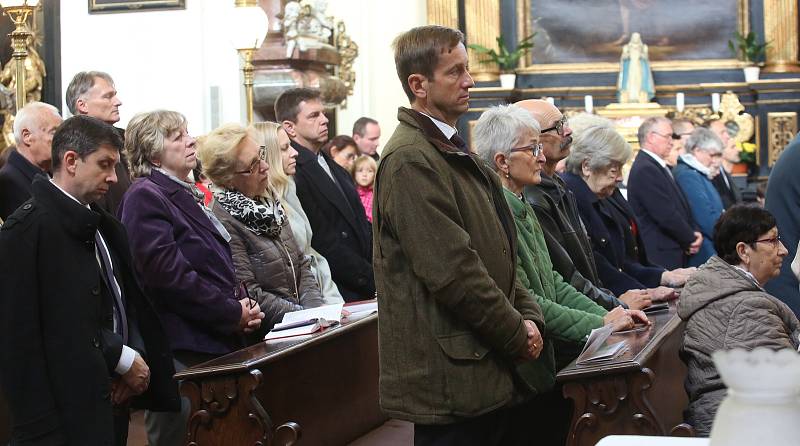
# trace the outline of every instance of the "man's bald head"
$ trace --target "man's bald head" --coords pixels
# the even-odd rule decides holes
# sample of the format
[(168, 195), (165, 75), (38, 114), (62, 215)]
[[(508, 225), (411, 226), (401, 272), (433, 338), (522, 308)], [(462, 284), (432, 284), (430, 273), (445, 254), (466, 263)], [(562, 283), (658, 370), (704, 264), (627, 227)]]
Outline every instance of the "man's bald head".
[(555, 173), (555, 167), (558, 162), (569, 155), (572, 138), (572, 131), (567, 123), (560, 127), (562, 134), (559, 134), (556, 128), (557, 123), (565, 116), (552, 104), (544, 100), (536, 99), (529, 99), (517, 102), (514, 104), (530, 112), (537, 121), (542, 129), (540, 140), (546, 160), (544, 171), (545, 174), (551, 176)]
[(537, 99), (528, 99), (519, 101), (514, 104), (530, 112), (539, 123), (543, 129), (551, 127), (549, 123), (557, 121), (562, 118), (562, 113), (552, 104), (545, 100)]

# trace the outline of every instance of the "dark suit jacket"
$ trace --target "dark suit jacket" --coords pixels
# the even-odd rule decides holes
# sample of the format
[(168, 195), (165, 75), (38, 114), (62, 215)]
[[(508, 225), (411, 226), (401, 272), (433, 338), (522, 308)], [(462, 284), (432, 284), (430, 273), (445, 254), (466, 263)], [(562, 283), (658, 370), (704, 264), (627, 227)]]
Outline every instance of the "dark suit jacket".
[(323, 155), (338, 185), (334, 183), (318, 163), (317, 156), (310, 150), (292, 141), (298, 153), (295, 181), (300, 202), (309, 219), (313, 232), (312, 247), (326, 258), (330, 266), (333, 279), (346, 302), (374, 298), (375, 288), (372, 264), (372, 230), (352, 179), (346, 171), (327, 156)]
[[(581, 217), (585, 224), (594, 250), (594, 255), (600, 277), (604, 284), (616, 294), (620, 295), (631, 289), (652, 288), (658, 286), (664, 269), (641, 261), (647, 262), (646, 256), (638, 250), (637, 240), (632, 232), (629, 218), (633, 217), (632, 212), (626, 216), (627, 204), (611, 202), (607, 199), (600, 200), (589, 188), (583, 179), (568, 172), (563, 177), (567, 185), (574, 194)], [(620, 195), (617, 199), (625, 201)]]
[(8, 255), (0, 256), (0, 377), (14, 420), (13, 444), (49, 445), (54, 444), (85, 445), (111, 444), (114, 437), (109, 383), (122, 351), (122, 337), (113, 332), (113, 298), (106, 292), (95, 253), (94, 234), (99, 229), (109, 248), (117, 281), (122, 289), (131, 334), (137, 327), (143, 341), (139, 345), (128, 344), (141, 352), (151, 370), (151, 385), (136, 405), (161, 410), (178, 410), (179, 402), (171, 355), (158, 318), (135, 279), (125, 230), (117, 220), (97, 207), (87, 209), (61, 192), (46, 179), (40, 177), (33, 182), (32, 197), (8, 219), (0, 232), (0, 250)]
[(640, 150), (633, 164), (628, 178), (628, 200), (640, 223), (640, 232), (651, 261), (670, 270), (686, 266), (687, 257), (685, 253), (693, 241), (695, 228), (688, 203), (683, 193), (667, 171), (663, 168), (648, 154)]
[(800, 234), (800, 180), (800, 136), (796, 136), (780, 156), (773, 168), (770, 175), (767, 190), (765, 207), (776, 217), (779, 234), (788, 253), (783, 262), (780, 275), (766, 283), (764, 287), (771, 294), (786, 303), (793, 310), (796, 315), (800, 315), (800, 292), (798, 292), (798, 282), (791, 270), (792, 260), (796, 254), (797, 246)]
[(243, 346), (238, 327), (242, 310), (238, 300), (237, 285), (229, 246), (187, 190), (164, 174), (154, 170), (149, 176), (136, 179), (120, 205), (120, 217), (128, 231), (137, 273), (147, 293), (152, 299), (167, 331), (172, 349), (219, 355), (228, 353)]
[(4, 220), (8, 218), (19, 206), (30, 198), (31, 194), (31, 185), (35, 176), (38, 174), (46, 175), (46, 173), (22, 156), (14, 149), (9, 155), (7, 162), (0, 170), (0, 217)]
[[(711, 181), (718, 193), (722, 201), (723, 208), (727, 209), (737, 203), (742, 202), (742, 198), (741, 193), (735, 183), (732, 175), (727, 172), (724, 168), (720, 168), (720, 174), (718, 175)], [(729, 187), (725, 182), (725, 178), (727, 178), (730, 185)]]

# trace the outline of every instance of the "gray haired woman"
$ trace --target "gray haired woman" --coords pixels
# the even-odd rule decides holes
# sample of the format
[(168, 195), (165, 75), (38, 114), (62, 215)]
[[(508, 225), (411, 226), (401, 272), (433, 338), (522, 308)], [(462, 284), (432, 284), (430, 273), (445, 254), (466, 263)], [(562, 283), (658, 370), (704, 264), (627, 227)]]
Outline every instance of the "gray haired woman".
[(622, 181), (622, 167), (631, 157), (632, 149), (620, 134), (609, 125), (587, 126), (580, 134), (575, 135), (571, 153), (567, 161), (567, 171), (562, 177), (575, 196), (579, 212), (591, 240), (599, 277), (603, 284), (617, 294), (621, 294), (631, 289), (653, 289), (654, 300), (675, 297), (674, 291), (664, 288), (657, 288), (661, 285), (678, 286), (683, 285), (693, 269), (667, 271), (662, 267), (649, 262), (638, 230), (639, 224), (632, 210), (617, 188), (617, 184)]
[(719, 173), (719, 166), (722, 156), (723, 144), (721, 139), (709, 129), (703, 128), (697, 128), (692, 133), (686, 143), (686, 153), (680, 156), (673, 173), (676, 182), (682, 190), (688, 202), (694, 221), (698, 225), (703, 236), (703, 242), (698, 252), (689, 257), (689, 266), (700, 266), (716, 253), (712, 241), (714, 237), (714, 226), (723, 212), (723, 204), (719, 194), (711, 181), (712, 177)]

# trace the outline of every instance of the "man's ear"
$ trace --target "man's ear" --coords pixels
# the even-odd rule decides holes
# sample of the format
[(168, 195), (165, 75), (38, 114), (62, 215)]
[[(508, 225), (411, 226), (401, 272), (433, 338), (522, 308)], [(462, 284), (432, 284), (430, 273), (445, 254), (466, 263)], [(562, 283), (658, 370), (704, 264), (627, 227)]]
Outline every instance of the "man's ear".
[(69, 173), (73, 175), (75, 174), (77, 163), (80, 158), (77, 152), (71, 150), (67, 150), (62, 156), (62, 167)]
[(79, 97), (76, 101), (76, 109), (79, 113), (77, 114), (88, 114), (88, 107), (85, 100)]
[(409, 87), (414, 96), (418, 98), (427, 98), (427, 94), (428, 82), (427, 78), (423, 75), (419, 74), (411, 74), (407, 80)]
[(30, 140), (32, 135), (32, 132), (28, 129), (23, 127), (21, 137), (23, 143), (28, 146), (32, 144)]
[(287, 120), (285, 120), (281, 122), (281, 123), (288, 136), (293, 139), (296, 138), (297, 135), (295, 127), (295, 123), (292, 123), (294, 122)]

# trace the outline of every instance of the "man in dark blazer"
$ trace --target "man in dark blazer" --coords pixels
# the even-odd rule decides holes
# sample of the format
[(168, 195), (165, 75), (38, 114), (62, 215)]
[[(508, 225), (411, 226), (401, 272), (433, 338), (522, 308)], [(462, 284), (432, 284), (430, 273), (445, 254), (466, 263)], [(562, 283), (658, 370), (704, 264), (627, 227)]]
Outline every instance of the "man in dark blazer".
[[(114, 82), (109, 74), (99, 71), (78, 72), (70, 82), (66, 94), (66, 104), (73, 115), (85, 115), (97, 118), (111, 125), (116, 124), (120, 119), (119, 108), (122, 104), (117, 94)], [(98, 205), (112, 215), (117, 215), (118, 208), (125, 193), (131, 184), (131, 180), (127, 162), (124, 152), (120, 152), (120, 161), (115, 168), (117, 178), (117, 182), (111, 185), (108, 192), (98, 201)], [(124, 139), (124, 129), (116, 128), (116, 129)]]
[(102, 196), (116, 179), (114, 168), (119, 159), (120, 137), (113, 127), (94, 118), (75, 116), (65, 121), (53, 137), (53, 180), (40, 176), (34, 180), (31, 199), (10, 216), (0, 232), (0, 250), (8, 255), (0, 256), (0, 381), (14, 421), (12, 444), (63, 445), (126, 445), (129, 405), (157, 410), (177, 410), (179, 403), (171, 356), (158, 318), (135, 278), (125, 230), (117, 220), (93, 203)]
[(740, 162), (740, 152), (735, 143), (731, 138), (723, 120), (714, 120), (709, 125), (709, 129), (713, 132), (721, 139), (723, 144), (722, 161), (719, 170), (719, 174), (713, 178), (712, 183), (720, 196), (724, 209), (728, 209), (735, 204), (742, 201), (741, 193), (730, 172), (734, 164)]
[(350, 174), (319, 150), (328, 138), (328, 120), (324, 114), (324, 108), (319, 91), (305, 88), (286, 90), (278, 98), (275, 105), (276, 116), (285, 129), (298, 153), (295, 179), (298, 197), (309, 219), (313, 231), (312, 246), (329, 261), (333, 279), (346, 302), (374, 298), (375, 290), (372, 263), (372, 231)]
[(796, 315), (800, 315), (800, 293), (798, 289), (798, 281), (791, 269), (791, 264), (796, 254), (798, 241), (800, 240), (800, 207), (797, 202), (800, 195), (800, 147), (800, 136), (796, 136), (789, 144), (782, 153), (771, 171), (767, 188), (765, 208), (773, 214), (777, 222), (778, 232), (788, 253), (782, 265), (780, 275), (765, 285), (766, 290), (787, 304), (793, 310)]
[(35, 176), (39, 174), (47, 175), (50, 169), (51, 159), (51, 147), (54, 131), (63, 121), (57, 109), (52, 105), (40, 102), (30, 102), (18, 111), (15, 117), (13, 130), (17, 148), (11, 152), (6, 163), (0, 170), (0, 217), (4, 220), (31, 196), (31, 185)]
[(702, 234), (697, 231), (691, 217), (690, 209), (683, 193), (676, 183), (666, 163), (666, 159), (672, 148), (673, 129), (669, 118), (655, 117), (644, 121), (638, 131), (638, 139), (641, 147), (632, 166), (628, 180), (628, 199), (641, 225), (639, 229), (651, 261), (669, 270), (686, 267), (687, 255), (697, 252), (702, 242)]

